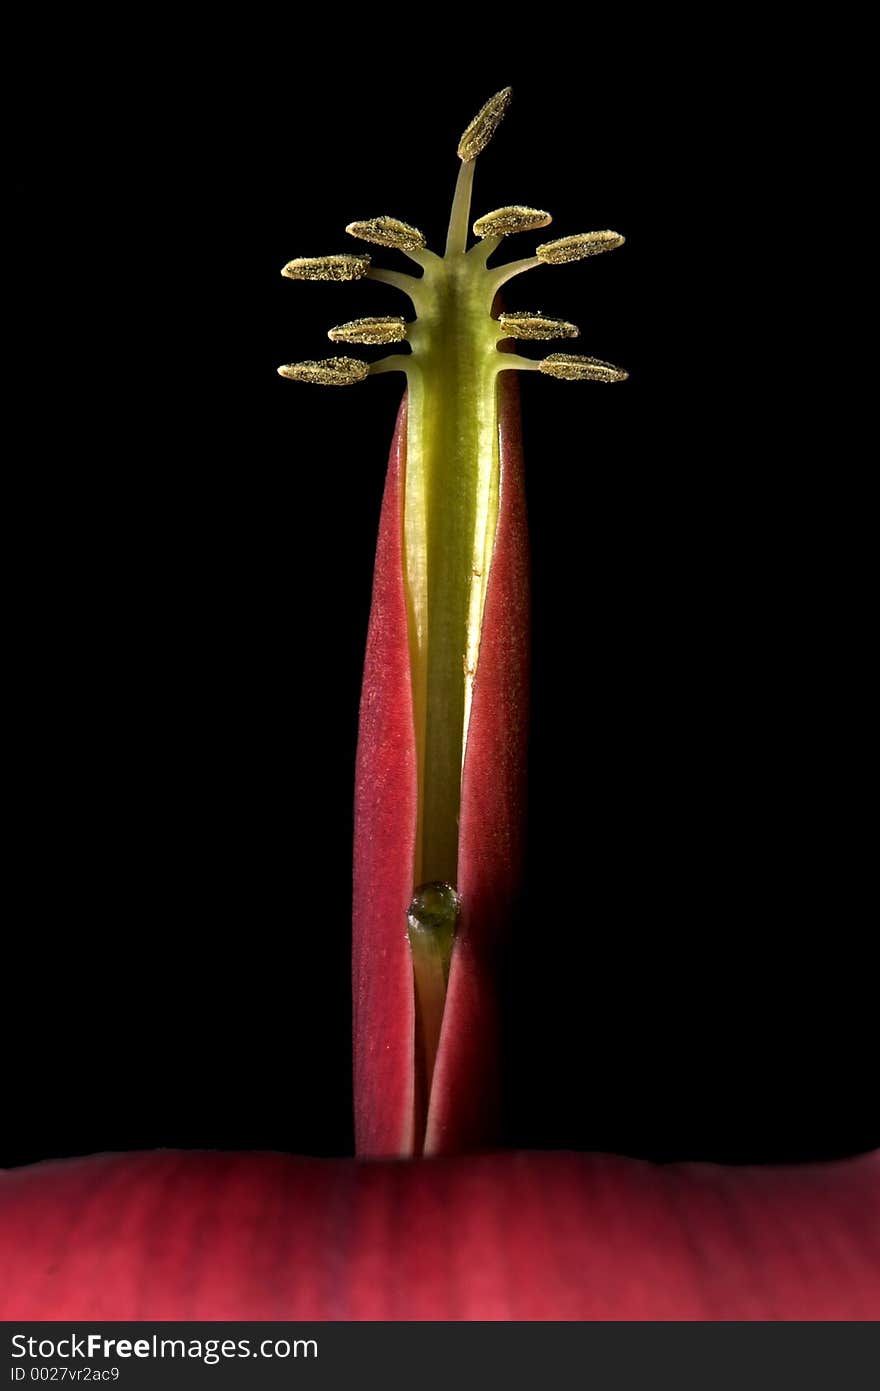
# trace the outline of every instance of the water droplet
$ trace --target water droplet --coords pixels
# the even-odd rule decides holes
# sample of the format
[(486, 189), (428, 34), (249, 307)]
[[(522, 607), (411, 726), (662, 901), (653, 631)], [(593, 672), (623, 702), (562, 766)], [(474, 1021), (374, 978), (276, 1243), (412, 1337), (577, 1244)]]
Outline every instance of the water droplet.
[(407, 910), (407, 924), (411, 933), (440, 936), (455, 933), (460, 907), (460, 897), (452, 886), (442, 881), (434, 881), (420, 886), (415, 891)]
[(442, 881), (434, 881), (418, 886), (407, 908), (408, 937), (411, 951), (414, 978), (416, 1027), (415, 1032), (417, 1091), (426, 1106), (431, 1087), (435, 1060), (438, 1051), (453, 949), (460, 905), (459, 895), (451, 885)]

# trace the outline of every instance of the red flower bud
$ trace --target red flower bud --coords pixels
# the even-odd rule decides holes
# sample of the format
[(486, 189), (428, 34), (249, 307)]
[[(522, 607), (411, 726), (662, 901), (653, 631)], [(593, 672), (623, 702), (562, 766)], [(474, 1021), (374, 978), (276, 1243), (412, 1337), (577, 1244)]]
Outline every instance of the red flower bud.
[[(528, 562), (524, 489), (516, 381), (507, 372), (499, 378), (501, 477), (498, 517), (462, 775), (457, 884), (461, 906), (424, 1141), (428, 1153), (451, 1153), (484, 1146), (493, 1140), (497, 1113), (497, 948), (519, 881), (522, 853), (528, 706)], [(405, 930), (407, 908), (413, 893), (417, 805), (417, 762), (412, 702), (412, 678), (402, 555), (406, 406), (404, 401), (395, 433), (381, 518), (364, 677), (356, 782), (354, 910), (355, 1101), (357, 1149), (367, 1155), (408, 1154), (423, 1144), (415, 1129), (425, 1126), (425, 1098), (419, 1095), (412, 955)]]

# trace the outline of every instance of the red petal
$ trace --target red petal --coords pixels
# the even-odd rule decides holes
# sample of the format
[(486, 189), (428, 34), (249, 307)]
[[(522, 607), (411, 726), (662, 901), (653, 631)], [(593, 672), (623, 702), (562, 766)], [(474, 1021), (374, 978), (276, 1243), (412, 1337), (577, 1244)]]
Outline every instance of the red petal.
[(517, 373), (508, 370), (498, 376), (501, 476), (498, 523), (488, 586), (463, 773), (458, 855), (458, 885), (462, 906), (433, 1085), (425, 1148), (425, 1153), (452, 1154), (487, 1146), (497, 1138), (499, 1045), (496, 983), (498, 975), (497, 952), (519, 888), (522, 870), (526, 780), (529, 694), (529, 559)]
[(0, 1174), (0, 1319), (48, 1319), (880, 1319), (880, 1153), (831, 1164), (786, 1168), (729, 1169), (710, 1165), (657, 1166), (608, 1156), (496, 1154), (402, 1164), (298, 1159), (281, 1156), (158, 1152), (145, 1155), (111, 1155), (45, 1164)]
[(411, 956), (406, 931), (406, 911), (412, 895), (417, 811), (417, 759), (413, 721), (410, 662), (402, 550), (404, 476), (406, 445), (406, 400), (404, 396), (393, 440), (380, 521), (361, 701), (355, 787), (353, 933), (354, 1093), (356, 1150), (362, 1155), (401, 1155), (413, 1153), (414, 1097), (414, 1000)]

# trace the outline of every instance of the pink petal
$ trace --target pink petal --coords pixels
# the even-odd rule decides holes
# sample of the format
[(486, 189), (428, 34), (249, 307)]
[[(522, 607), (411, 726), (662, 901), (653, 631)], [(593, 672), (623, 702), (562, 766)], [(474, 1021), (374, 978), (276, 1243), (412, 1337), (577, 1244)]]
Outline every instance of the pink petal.
[(381, 513), (361, 700), (355, 787), (353, 930), (354, 1095), (356, 1150), (363, 1155), (402, 1155), (414, 1152), (414, 1000), (411, 957), (406, 931), (406, 911), (412, 895), (417, 809), (417, 762), (412, 709), (410, 659), (402, 555), (403, 495), (406, 443), (406, 399), (404, 395), (393, 440)]
[(426, 1153), (452, 1154), (484, 1147), (497, 1138), (499, 1040), (496, 983), (498, 976), (497, 953), (513, 908), (522, 873), (529, 703), (529, 558), (517, 374), (508, 371), (499, 376), (501, 487), (497, 532), (488, 588), (463, 773), (459, 844), (459, 887), (462, 909), (435, 1072), (425, 1149)]
[(660, 1166), (617, 1157), (567, 1154), (493, 1154), (410, 1163), (313, 1160), (273, 1155), (158, 1152), (53, 1162), (0, 1174), (0, 1317), (7, 1319), (684, 1319), (875, 1319), (880, 1317), (880, 1153), (836, 1163), (787, 1168), (726, 1168), (703, 1164)]

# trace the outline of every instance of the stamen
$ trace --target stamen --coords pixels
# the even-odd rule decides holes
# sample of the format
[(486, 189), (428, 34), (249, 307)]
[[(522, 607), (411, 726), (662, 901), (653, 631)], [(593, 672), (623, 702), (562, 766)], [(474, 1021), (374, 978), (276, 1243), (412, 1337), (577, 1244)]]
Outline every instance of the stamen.
[(490, 270), (488, 274), (488, 284), (493, 295), (505, 284), (510, 280), (529, 270), (539, 267), (544, 263), (537, 256), (533, 256), (505, 264)]
[(416, 304), (421, 283), (419, 278), (401, 272), (389, 271), (371, 266), (366, 273), (367, 278), (395, 287), (404, 293)]
[(551, 215), (545, 211), (518, 205), (513, 205), (501, 208), (484, 215), (473, 224), (473, 234), (481, 239), (490, 236), (504, 236), (537, 229), (549, 225), (552, 220)]
[(511, 101), (512, 89), (507, 86), (487, 101), (463, 133), (457, 151), (459, 158), (464, 161), (472, 161), (485, 149), (502, 119)]
[(562, 264), (586, 258), (621, 246), (626, 238), (610, 229), (565, 237), (536, 247), (536, 254), (541, 261), (552, 264)]
[(283, 277), (299, 280), (350, 281), (361, 278), (368, 272), (371, 257), (346, 254), (317, 257), (305, 257), (292, 260), (281, 271)]
[(333, 328), (328, 333), (328, 337), (331, 341), (373, 345), (389, 344), (406, 340), (407, 326), (402, 316), (387, 316), (385, 317), (365, 317), (354, 320)]
[(369, 364), (368, 370), (370, 375), (376, 375), (392, 371), (400, 371), (407, 373), (411, 370), (413, 362), (412, 354), (394, 354), (383, 358)]
[(426, 245), (425, 235), (418, 229), (400, 220), (387, 216), (380, 216), (375, 218), (353, 222), (347, 225), (346, 232), (359, 239), (376, 244), (406, 251), (422, 248)]
[(626, 380), (629, 374), (624, 370), (604, 361), (592, 358), (566, 354), (552, 354), (538, 364), (539, 370), (547, 375), (566, 380), (587, 380), (608, 383)]
[(580, 331), (577, 326), (569, 322), (527, 311), (504, 312), (498, 316), (498, 323), (502, 328), (510, 330), (510, 336), (520, 339), (542, 340), (559, 337), (572, 338), (579, 336)]
[(344, 386), (357, 383), (364, 380), (370, 372), (369, 364), (356, 359), (345, 357), (336, 357), (327, 359), (283, 365), (277, 369), (280, 376), (293, 380), (315, 384)]
[(459, 167), (450, 215), (445, 252), (446, 258), (465, 253), (467, 246), (467, 240), (473, 181), (475, 166), (473, 160), (464, 160)]

